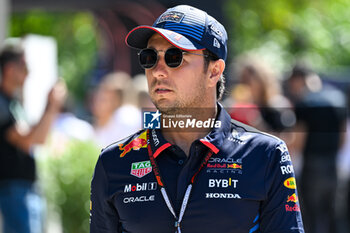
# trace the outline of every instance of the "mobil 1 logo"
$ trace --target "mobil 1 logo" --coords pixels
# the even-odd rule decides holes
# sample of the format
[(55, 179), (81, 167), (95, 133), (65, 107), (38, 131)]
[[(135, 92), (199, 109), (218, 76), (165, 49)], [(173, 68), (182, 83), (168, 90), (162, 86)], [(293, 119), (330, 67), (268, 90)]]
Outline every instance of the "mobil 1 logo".
[(149, 182), (147, 183), (139, 183), (133, 184), (135, 185), (129, 184), (125, 185), (124, 189), (124, 193), (133, 192), (143, 191), (156, 190), (157, 188), (157, 182)]

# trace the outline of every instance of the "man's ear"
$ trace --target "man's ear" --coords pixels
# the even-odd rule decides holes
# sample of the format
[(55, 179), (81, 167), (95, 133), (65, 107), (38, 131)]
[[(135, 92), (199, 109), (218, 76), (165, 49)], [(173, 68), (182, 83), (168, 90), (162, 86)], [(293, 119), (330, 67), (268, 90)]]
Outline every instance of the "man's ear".
[(209, 76), (209, 81), (208, 83), (210, 87), (216, 87), (216, 84), (219, 80), (225, 68), (225, 63), (223, 59), (218, 59), (220, 60), (212, 61), (210, 62), (208, 70)]

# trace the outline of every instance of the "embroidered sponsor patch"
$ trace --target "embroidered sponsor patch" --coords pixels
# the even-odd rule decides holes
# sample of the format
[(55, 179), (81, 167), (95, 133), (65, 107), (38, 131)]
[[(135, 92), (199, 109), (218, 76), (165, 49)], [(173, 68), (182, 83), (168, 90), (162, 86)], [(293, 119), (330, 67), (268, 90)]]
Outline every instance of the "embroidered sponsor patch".
[(235, 193), (206, 193), (205, 196), (208, 199), (241, 199), (240, 195)]
[(223, 35), (222, 31), (217, 28), (213, 23), (210, 27), (211, 30), (221, 37), (223, 37)]
[(235, 160), (231, 158), (210, 158), (206, 167), (207, 167), (207, 173), (235, 173), (242, 174), (242, 161), (241, 159)]
[(292, 165), (286, 165), (288, 166), (283, 166), (279, 167), (281, 168), (282, 175), (288, 174), (292, 174), (294, 173), (294, 169)]
[(300, 212), (300, 208), (298, 204), (294, 204), (294, 206), (291, 206), (287, 204), (285, 206), (286, 212)]
[(219, 48), (221, 47), (219, 42), (215, 37), (213, 41), (213, 46)]
[(284, 186), (290, 189), (296, 189), (296, 181), (294, 177), (291, 177), (287, 179), (284, 181)]
[(158, 20), (157, 24), (164, 22), (173, 22), (177, 23), (181, 22), (182, 18), (183, 20), (184, 14), (184, 13), (173, 11), (169, 12), (168, 12), (162, 15)]
[(151, 162), (148, 160), (149, 161), (144, 161), (140, 162), (132, 163), (131, 168), (131, 172), (130, 174), (139, 178), (141, 178), (146, 175), (150, 173), (152, 170)]
[(295, 192), (293, 195), (287, 197), (287, 203), (290, 202), (292, 202), (297, 203), (298, 201), (298, 197)]
[(119, 150), (123, 152), (120, 155), (121, 159), (123, 157), (133, 149), (134, 150), (138, 150), (142, 148), (147, 148), (147, 140), (146, 131), (144, 131), (140, 136), (134, 139), (127, 144), (125, 145), (123, 144), (119, 145)]
[(157, 188), (157, 182), (150, 182), (146, 183), (142, 183), (130, 184), (126, 184), (124, 189), (124, 193), (131, 192), (147, 191), (152, 190), (156, 190)]
[(151, 202), (155, 201), (155, 195), (151, 195), (149, 196), (145, 196), (131, 197), (127, 197), (123, 199), (123, 202), (126, 204), (130, 203), (147, 202)]
[(228, 179), (209, 179), (208, 182), (208, 187), (213, 188), (234, 188), (234, 190), (237, 186), (238, 180), (230, 178)]

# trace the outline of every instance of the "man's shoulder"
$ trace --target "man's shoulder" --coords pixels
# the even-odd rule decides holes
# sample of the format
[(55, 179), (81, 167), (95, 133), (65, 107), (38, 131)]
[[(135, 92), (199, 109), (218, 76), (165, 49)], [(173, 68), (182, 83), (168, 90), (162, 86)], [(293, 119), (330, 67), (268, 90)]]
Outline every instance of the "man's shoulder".
[(287, 146), (283, 140), (275, 136), (261, 131), (255, 128), (234, 120), (232, 120), (232, 130), (228, 140), (235, 144), (233, 149), (235, 152), (248, 160), (251, 159), (261, 165), (261, 167), (264, 167), (264, 164), (267, 165), (272, 161), (277, 162), (282, 160), (281, 156), (288, 157), (289, 153), (287, 147)]
[(256, 145), (264, 145), (275, 146), (279, 144), (282, 140), (279, 138), (275, 136), (265, 132), (259, 130), (251, 126), (245, 124), (241, 122), (231, 119), (231, 134), (232, 134), (234, 138), (237, 134), (241, 140), (246, 139), (246, 140), (250, 139), (251, 144)]
[(147, 148), (147, 140), (146, 136), (147, 130), (143, 129), (127, 137), (109, 145), (103, 149), (102, 149), (101, 153), (100, 158), (104, 160), (111, 160), (109, 159), (117, 160), (121, 159), (125, 157), (129, 154), (133, 154), (139, 152), (141, 148)]

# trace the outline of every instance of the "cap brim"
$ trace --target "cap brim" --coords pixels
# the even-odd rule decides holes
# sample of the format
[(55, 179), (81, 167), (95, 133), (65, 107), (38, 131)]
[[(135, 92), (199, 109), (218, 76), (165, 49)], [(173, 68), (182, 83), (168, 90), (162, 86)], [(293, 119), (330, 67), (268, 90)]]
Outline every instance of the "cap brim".
[(180, 34), (170, 30), (159, 28), (148, 26), (138, 26), (129, 32), (126, 37), (125, 41), (127, 45), (133, 48), (142, 49), (146, 48), (148, 43), (149, 38), (155, 33), (158, 33), (173, 45), (183, 50), (199, 50), (206, 49), (202, 45)]

